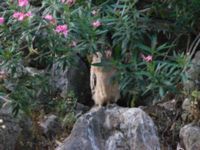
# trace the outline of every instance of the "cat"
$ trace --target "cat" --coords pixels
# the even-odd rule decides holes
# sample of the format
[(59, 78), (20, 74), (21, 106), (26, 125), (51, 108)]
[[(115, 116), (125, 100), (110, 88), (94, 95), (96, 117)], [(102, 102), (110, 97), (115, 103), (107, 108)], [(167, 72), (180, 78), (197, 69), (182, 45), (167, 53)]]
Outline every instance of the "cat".
[(92, 93), (92, 98), (97, 106), (100, 107), (101, 107), (105, 104), (116, 103), (119, 98), (120, 98), (120, 94), (119, 85), (117, 81), (113, 81), (112, 78), (116, 73), (117, 70), (112, 65), (110, 66), (97, 66), (93, 65), (96, 64), (101, 63), (103, 59), (108, 60), (110, 60), (112, 56), (111, 55), (111, 51), (106, 51), (104, 56), (102, 53), (98, 52), (97, 52), (94, 54), (93, 54), (90, 72), (90, 85)]

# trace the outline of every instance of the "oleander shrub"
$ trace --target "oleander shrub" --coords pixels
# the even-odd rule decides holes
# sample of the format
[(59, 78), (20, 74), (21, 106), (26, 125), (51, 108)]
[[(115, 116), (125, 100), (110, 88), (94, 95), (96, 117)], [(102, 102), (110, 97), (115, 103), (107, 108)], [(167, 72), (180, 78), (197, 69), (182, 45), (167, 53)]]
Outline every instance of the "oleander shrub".
[[(116, 67), (118, 71), (114, 79), (119, 80), (122, 93), (134, 94), (144, 96), (149, 94), (152, 96), (152, 100), (161, 98), (168, 92), (172, 92), (177, 91), (176, 85), (187, 79), (185, 75), (185, 69), (189, 63), (193, 53), (187, 48), (197, 34), (199, 30), (198, 24), (199, 20), (199, 9), (200, 4), (198, 0), (189, 1), (185, 0), (180, 1), (178, 0), (165, 1), (159, 0), (154, 1), (148, 0), (136, 1), (138, 0), (97, 0), (86, 1), (82, 0), (44, 0), (39, 4), (35, 5), (27, 0), (16, 1), (10, 0), (0, 3), (0, 67), (9, 70), (9, 79), (16, 79), (15, 72), (21, 67), (31, 66), (40, 69), (46, 69), (47, 73), (55, 61), (67, 62), (66, 65), (73, 65), (73, 55), (77, 54), (89, 61), (88, 56), (98, 51), (103, 52), (106, 50), (112, 50), (113, 54), (113, 58), (110, 62)], [(28, 82), (37, 83), (38, 78), (21, 78), (21, 82), (16, 83), (16, 90), (9, 95), (11, 99), (21, 99), (17, 105), (15, 101), (14, 113), (18, 109), (26, 111), (30, 103), (26, 101), (27, 97), (34, 97), (34, 93), (37, 89), (30, 86), (31, 85), (19, 86)], [(48, 91), (51, 86), (42, 87), (49, 84), (43, 84), (39, 82), (40, 86)], [(11, 92), (3, 90), (2, 93)], [(24, 94), (27, 95), (25, 99)], [(37, 106), (42, 104), (35, 104)]]

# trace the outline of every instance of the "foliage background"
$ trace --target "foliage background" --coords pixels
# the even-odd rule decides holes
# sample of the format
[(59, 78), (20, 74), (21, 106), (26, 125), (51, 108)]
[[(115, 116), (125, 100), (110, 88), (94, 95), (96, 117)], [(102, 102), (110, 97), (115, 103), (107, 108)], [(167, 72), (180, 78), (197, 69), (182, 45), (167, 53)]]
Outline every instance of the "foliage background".
[[(11, 102), (14, 114), (18, 114), (19, 110), (29, 114), (37, 108), (49, 108), (55, 101), (56, 94), (52, 92), (51, 84), (47, 78), (51, 78), (50, 72), (52, 65), (56, 62), (60, 62), (67, 66), (73, 65), (74, 59), (73, 55), (76, 54), (85, 59), (88, 64), (90, 64), (90, 56), (98, 51), (103, 52), (110, 49), (113, 51), (113, 59), (109, 62), (116, 67), (118, 71), (114, 79), (119, 80), (122, 95), (130, 95), (129, 105), (134, 105), (135, 100), (139, 98), (151, 97), (150, 102), (161, 99), (166, 93), (173, 92), (179, 93), (178, 85), (187, 79), (185, 72), (190, 60), (198, 47), (199, 34), (200, 2), (197, 0), (154, 0), (144, 0), (140, 1), (134, 0), (118, 0), (117, 2), (113, 0), (87, 0), (89, 1), (78, 0), (72, 5), (63, 4), (58, 0), (31, 1), (29, 7), (19, 7), (16, 1), (9, 1), (1, 2), (0, 7), (0, 15), (5, 18), (5, 23), (0, 26), (0, 56), (1, 68), (8, 73), (8, 77), (6, 81), (2, 81), (1, 95), (7, 95)], [(32, 77), (22, 70), (28, 66), (45, 70), (45, 75), (40, 75)], [(17, 11), (32, 12), (33, 16), (22, 21), (18, 21), (12, 17), (13, 13)], [(56, 33), (55, 29), (57, 25), (63, 25), (64, 23), (68, 26), (69, 32), (67, 37)], [(55, 25), (44, 19), (46, 14), (51, 14), (56, 20)], [(41, 92), (46, 97), (47, 102), (42, 103), (37, 99)], [(147, 62), (142, 59), (141, 54), (145, 56), (152, 55), (152, 61)], [(91, 24), (97, 20), (101, 22), (101, 26), (96, 28)], [(4, 85), (12, 82), (13, 90), (7, 90)], [(100, 65), (105, 65), (105, 62)]]

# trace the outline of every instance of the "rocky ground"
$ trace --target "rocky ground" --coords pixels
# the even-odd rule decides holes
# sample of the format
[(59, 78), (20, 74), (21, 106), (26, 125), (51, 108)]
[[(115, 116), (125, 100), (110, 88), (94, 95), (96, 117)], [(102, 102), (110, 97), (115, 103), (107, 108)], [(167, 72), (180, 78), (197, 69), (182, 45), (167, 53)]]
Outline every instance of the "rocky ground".
[[(53, 112), (46, 114), (42, 114), (41, 110), (34, 112), (31, 118), (23, 115), (19, 118), (13, 117), (11, 108), (4, 104), (0, 111), (0, 149), (5, 150), (58, 150), (101, 150), (105, 149), (110, 150), (173, 150), (198, 150), (200, 147), (200, 138), (199, 115), (198, 111), (194, 111), (194, 106), (188, 97), (177, 95), (173, 97), (157, 103), (153, 105), (134, 107), (135, 108), (122, 107), (115, 104), (102, 107), (100, 109), (95, 107), (89, 102), (87, 107), (86, 98), (89, 92), (83, 92), (82, 95), (85, 99), (81, 99), (81, 95), (80, 91), (85, 87), (75, 84), (75, 78), (85, 79), (88, 73), (80, 73), (80, 70), (72, 68), (67, 68), (64, 70), (55, 72), (57, 77), (54, 81), (59, 89), (60, 95), (64, 97), (68, 87), (72, 87), (80, 94), (73, 113), (66, 113), (64, 118), (61, 119), (59, 115)], [(29, 69), (29, 73), (36, 73), (37, 71)], [(189, 73), (193, 73), (197, 71), (195, 69)], [(6, 101), (7, 101), (6, 97), (1, 97)], [(76, 77), (72, 75), (70, 74), (76, 74)], [(85, 84), (90, 84), (85, 81)]]
[[(30, 119), (25, 120), (25, 117), (21, 120), (17, 120), (11, 117), (12, 116), (1, 111), (0, 116), (0, 124), (1, 128), (0, 133), (1, 138), (0, 143), (0, 148), (8, 150), (21, 150), (25, 149), (42, 150), (54, 150), (52, 149), (61, 150), (77, 150), (81, 149), (90, 150), (99, 150), (103, 149), (114, 150), (125, 150), (123, 149), (132, 150), (152, 150), (158, 149), (165, 150), (184, 149), (189, 150), (198, 149), (199, 147), (200, 128), (197, 124), (193, 123), (186, 124), (181, 116), (181, 112), (176, 110), (171, 107), (165, 108), (169, 103), (173, 103), (173, 101), (165, 103), (149, 107), (133, 108), (126, 108), (115, 105), (111, 105), (98, 109), (94, 108), (77, 118), (77, 120), (71, 132), (71, 128), (64, 128), (56, 115), (49, 115), (42, 119), (37, 124), (40, 130), (32, 131), (34, 124)], [(34, 134), (38, 134), (35, 138)]]

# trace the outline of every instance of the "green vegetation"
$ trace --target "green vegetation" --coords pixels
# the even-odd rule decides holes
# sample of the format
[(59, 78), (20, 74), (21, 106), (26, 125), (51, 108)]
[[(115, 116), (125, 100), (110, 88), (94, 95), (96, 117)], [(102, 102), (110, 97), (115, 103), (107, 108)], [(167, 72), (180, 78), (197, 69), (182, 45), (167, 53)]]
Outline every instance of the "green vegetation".
[[(167, 1), (158, 0), (154, 1), (148, 0), (139, 1), (135, 0), (118, 0), (117, 2), (113, 0), (90, 1), (78, 0), (71, 3), (63, 3), (59, 0), (44, 0), (35, 7), (34, 4), (25, 6), (19, 6), (18, 2), (8, 1), (0, 3), (0, 15), (1, 19), (0, 28), (0, 67), (7, 75), (1, 83), (0, 90), (2, 96), (6, 95), (12, 106), (15, 115), (20, 111), (30, 114), (34, 111), (42, 109), (47, 112), (54, 111), (63, 114), (68, 107), (65, 100), (56, 101), (60, 97), (53, 92), (50, 81), (50, 69), (55, 62), (63, 62), (67, 66), (73, 65), (74, 59), (73, 55), (78, 53), (82, 57), (86, 59), (90, 63), (89, 56), (98, 51), (103, 52), (107, 50), (113, 50), (113, 57), (110, 63), (116, 66), (117, 70), (116, 79), (120, 81), (120, 87), (123, 94), (130, 94), (134, 97), (139, 95), (140, 96), (152, 95), (152, 100), (157, 100), (161, 98), (168, 92), (178, 92), (177, 85), (188, 79), (185, 72), (198, 45), (199, 40), (197, 35), (199, 31), (200, 5), (199, 0), (171, 0)], [(41, 69), (45, 69), (46, 73), (33, 76), (23, 73), (23, 68), (29, 66)], [(12, 90), (5, 90), (4, 86), (8, 85), (9, 82), (12, 86)], [(40, 100), (41, 96), (43, 100)]]

